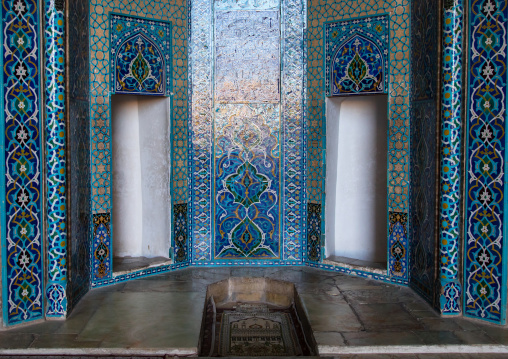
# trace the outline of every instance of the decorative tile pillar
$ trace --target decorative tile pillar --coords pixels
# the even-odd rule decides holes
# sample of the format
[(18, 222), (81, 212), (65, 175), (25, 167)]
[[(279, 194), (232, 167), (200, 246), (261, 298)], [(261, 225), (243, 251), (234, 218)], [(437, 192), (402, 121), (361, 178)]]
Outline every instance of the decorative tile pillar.
[(44, 252), (42, 236), (41, 156), (40, 65), (39, 9), (37, 0), (2, 0), (2, 39), (3, 43), (2, 64), (3, 74), (2, 78), (3, 94), (2, 104), (3, 120), (0, 126), (2, 130), (1, 144), (3, 151), (0, 181), (1, 195), (2, 267), (3, 313), (4, 323), (8, 325), (31, 321), (43, 318), (44, 298), (44, 278), (43, 264)]
[(506, 226), (508, 222), (506, 204), (506, 142), (507, 41), (508, 2), (504, 0), (471, 0), (469, 7), (469, 51), (467, 125), (465, 222), (463, 311), (466, 316), (501, 324), (506, 323), (507, 261)]
[(64, 1), (45, 0), (45, 51), (44, 55), (45, 69), (45, 114), (46, 136), (46, 163), (47, 239), (48, 247), (47, 251), (48, 281), (46, 288), (47, 307), (46, 312), (46, 317), (65, 317), (67, 312), (67, 298), (66, 293), (67, 279), (67, 216), (66, 181), (66, 134), (65, 111), (65, 88)]
[(440, 286), (440, 310), (443, 315), (456, 315), (461, 313), (460, 303), (461, 285), (458, 277), (459, 273), (460, 229), (460, 212), (461, 200), (460, 196), (461, 186), (461, 148), (462, 126), (461, 122), (462, 102), (462, 77), (463, 1), (459, 0), (444, 1), (443, 36), (442, 62), (443, 66), (441, 146), (440, 197), (439, 245), (440, 249), (440, 270), (439, 274)]

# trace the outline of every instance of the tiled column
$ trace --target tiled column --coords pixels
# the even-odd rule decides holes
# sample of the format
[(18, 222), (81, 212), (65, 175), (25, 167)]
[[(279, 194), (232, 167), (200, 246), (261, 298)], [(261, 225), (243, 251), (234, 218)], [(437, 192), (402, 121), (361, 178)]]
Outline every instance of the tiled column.
[(461, 287), (459, 279), (460, 222), (461, 154), (461, 137), (462, 127), (461, 122), (462, 102), (462, 66), (463, 0), (445, 1), (443, 25), (443, 50), (442, 54), (443, 72), (442, 105), (441, 150), (440, 193), (440, 230), (439, 234), (440, 246), (440, 272), (439, 276), (441, 284), (440, 301), (440, 309), (442, 314), (447, 315), (461, 314), (460, 299)]
[(2, 285), (3, 297), (2, 304), (4, 323), (8, 325), (26, 322), (43, 318), (44, 305), (42, 229), (41, 162), (41, 133), (40, 86), (39, 9), (37, 0), (2, 0), (2, 66), (3, 71), (2, 82), (3, 90), (2, 106), (3, 120), (0, 125), (2, 136), (0, 143), (2, 150), (2, 163), (0, 167), (1, 219), (0, 225), (2, 237)]
[(45, 66), (45, 113), (46, 135), (46, 180), (47, 190), (46, 195), (47, 205), (47, 269), (48, 281), (46, 287), (47, 308), (46, 309), (46, 317), (65, 317), (67, 312), (67, 298), (66, 294), (67, 280), (67, 239), (66, 184), (66, 139), (65, 116), (65, 94), (64, 11), (64, 0), (45, 0), (45, 24), (44, 28), (45, 44), (44, 62)]
[(469, 35), (468, 102), (466, 114), (467, 124), (467, 146), (465, 162), (466, 170), (464, 268), (463, 311), (466, 316), (501, 324), (506, 323), (507, 259), (506, 226), (508, 222), (506, 175), (506, 136), (507, 46), (508, 1), (504, 0), (471, 0), (469, 7)]

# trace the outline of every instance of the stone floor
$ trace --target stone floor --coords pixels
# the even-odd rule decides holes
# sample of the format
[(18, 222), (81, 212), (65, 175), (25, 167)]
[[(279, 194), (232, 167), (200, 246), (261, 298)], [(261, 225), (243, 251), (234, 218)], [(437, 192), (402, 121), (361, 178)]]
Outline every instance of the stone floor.
[(49, 321), (0, 331), (0, 356), (19, 355), (84, 355), (151, 356), (159, 358), (196, 355), (206, 289), (207, 285), (232, 276), (267, 277), (295, 283), (308, 315), (321, 355), (325, 357), (350, 358), (418, 358), (423, 359), (446, 358), (508, 358), (508, 333), (508, 329), (462, 318), (443, 319), (409, 288), (304, 267), (280, 268), (190, 268), (170, 273), (91, 290), (80, 302), (66, 321)]
[(145, 269), (156, 266), (165, 265), (171, 264), (172, 262), (169, 258), (161, 257), (148, 258), (146, 257), (132, 257), (129, 256), (125, 257), (113, 257), (113, 265), (114, 275), (118, 275), (125, 274), (135, 271)]

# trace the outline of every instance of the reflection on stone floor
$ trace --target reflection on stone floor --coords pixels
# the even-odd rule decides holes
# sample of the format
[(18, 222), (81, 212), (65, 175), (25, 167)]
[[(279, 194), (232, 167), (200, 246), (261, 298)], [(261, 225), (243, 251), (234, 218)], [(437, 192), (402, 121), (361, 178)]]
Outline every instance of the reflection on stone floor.
[[(442, 348), (441, 353), (451, 353), (449, 349), (437, 345), (452, 345), (455, 349), (465, 344), (479, 345), (477, 351), (483, 351), (489, 344), (495, 350), (507, 352), (508, 329), (462, 318), (443, 319), (426, 303), (408, 288), (303, 267), (273, 268), (190, 268), (170, 273), (91, 290), (77, 306), (66, 321), (50, 321), (7, 330), (0, 332), (0, 354), (37, 354), (41, 348), (57, 348), (43, 353), (85, 355), (85, 350), (72, 351), (72, 349), (87, 349), (90, 356), (102, 354), (88, 348), (109, 348), (108, 354), (121, 355), (126, 348), (129, 355), (162, 355), (181, 356), (196, 355), (207, 285), (231, 277), (264, 277), (288, 281), (295, 284), (307, 313), (321, 355), (328, 357), (341, 354), (340, 358), (371, 358), (366, 354), (348, 355), (362, 348), (371, 347), (377, 354), (407, 346), (419, 349), (421, 354), (399, 356), (395, 358), (447, 358), (442, 354), (431, 354), (425, 350)], [(507, 357), (500, 354), (478, 355), (468, 346), (468, 356), (453, 356), (449, 358), (487, 358)], [(21, 351), (7, 351), (17, 348)]]

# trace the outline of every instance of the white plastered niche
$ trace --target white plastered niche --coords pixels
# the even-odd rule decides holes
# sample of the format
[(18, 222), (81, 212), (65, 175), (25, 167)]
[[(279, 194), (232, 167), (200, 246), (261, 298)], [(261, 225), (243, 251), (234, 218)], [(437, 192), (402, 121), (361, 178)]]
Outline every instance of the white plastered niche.
[(386, 95), (369, 95), (352, 97), (334, 97), (326, 99), (326, 191), (325, 220), (326, 256), (338, 256), (373, 262), (386, 262), (387, 254), (387, 185), (388, 99)]
[(171, 232), (170, 165), (170, 99), (165, 97), (157, 97), (126, 95), (113, 95), (111, 103), (112, 123), (112, 157), (113, 179), (113, 257), (169, 257)]

